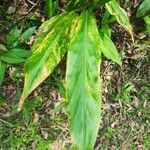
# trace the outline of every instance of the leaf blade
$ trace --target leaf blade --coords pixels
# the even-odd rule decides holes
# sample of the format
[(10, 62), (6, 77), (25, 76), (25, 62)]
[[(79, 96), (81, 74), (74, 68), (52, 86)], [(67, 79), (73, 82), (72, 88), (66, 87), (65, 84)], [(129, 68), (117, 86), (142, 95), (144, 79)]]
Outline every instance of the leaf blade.
[[(48, 26), (48, 31), (46, 30), (46, 35), (42, 30), (34, 45), (32, 50), (33, 54), (32, 55), (27, 61), (25, 68), (26, 72), (25, 74), (25, 78), (24, 89), (21, 98), (18, 110), (21, 110), (21, 108), (27, 96), (43, 81), (49, 76), (64, 56), (67, 50), (67, 48), (69, 44), (69, 38), (68, 33), (71, 32), (69, 29), (72, 24), (72, 23), (76, 18), (76, 14), (74, 13), (68, 13), (70, 14), (61, 15), (55, 18), (55, 20), (52, 24), (53, 28), (49, 27), (49, 25), (45, 27), (47, 28)], [(50, 23), (51, 25), (51, 20), (45, 24), (44, 22), (44, 26)]]
[(20, 39), (16, 44), (17, 46), (21, 46), (23, 44), (31, 37), (34, 32), (36, 28), (36, 26), (32, 27), (31, 27), (27, 29), (27, 30), (23, 32)]
[(110, 59), (115, 62), (119, 65), (121, 66), (122, 65), (121, 58), (114, 44), (111, 40), (107, 34), (108, 33), (104, 33), (104, 31), (101, 31), (100, 33), (101, 41), (100, 39), (101, 49), (102, 53), (109, 59)]
[(6, 52), (2, 53), (0, 57), (1, 59), (2, 60), (7, 63), (14, 64), (16, 64), (21, 63), (25, 61), (25, 58), (29, 57), (31, 54), (31, 52), (24, 49), (17, 48), (13, 48), (15, 49), (12, 49)]
[(136, 16), (139, 17), (143, 17), (149, 10), (150, 12), (150, 1), (148, 0), (144, 0), (140, 6), (139, 7), (137, 11), (137, 12)]
[(94, 146), (98, 130), (100, 118), (100, 109), (101, 103), (100, 99), (101, 99), (99, 84), (99, 77), (98, 77), (100, 65), (100, 58), (99, 35), (95, 19), (90, 13), (86, 11), (81, 14), (79, 23), (77, 27), (75, 34), (72, 39), (70, 50), (68, 53), (67, 65), (66, 82), (66, 88), (68, 103), (68, 110), (70, 115), (70, 119), (71, 133), (73, 137), (74, 143), (80, 150), (86, 150), (84, 149), (92, 150)]
[(114, 16), (119, 24), (126, 30), (131, 34), (131, 35), (133, 39), (132, 27), (130, 23), (129, 19), (125, 11), (123, 10), (125, 9), (122, 9), (116, 0), (113, 0), (111, 1), (107, 3), (106, 2), (106, 7), (110, 14)]
[(13, 29), (9, 32), (9, 33), (6, 38), (8, 48), (9, 47), (13, 47), (13, 45), (19, 38), (22, 32), (22, 29), (15, 28)]

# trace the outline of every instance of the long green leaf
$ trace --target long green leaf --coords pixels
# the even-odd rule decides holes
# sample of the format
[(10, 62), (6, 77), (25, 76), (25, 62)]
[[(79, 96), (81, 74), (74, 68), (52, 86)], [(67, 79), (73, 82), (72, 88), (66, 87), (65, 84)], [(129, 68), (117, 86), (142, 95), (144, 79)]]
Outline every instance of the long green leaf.
[(92, 150), (94, 146), (99, 126), (100, 117), (101, 99), (101, 92), (99, 86), (99, 73), (101, 56), (100, 53), (99, 35), (95, 18), (88, 12), (86, 11), (81, 14), (79, 23), (78, 24), (77, 29), (73, 37), (71, 42), (71, 46), (68, 53), (67, 65), (66, 82), (66, 88), (68, 104), (68, 108), (70, 121), (71, 132), (73, 137), (74, 143), (77, 149), (84, 150)]
[(108, 33), (104, 30), (103, 29), (100, 33), (101, 38), (100, 42), (101, 40), (100, 45), (101, 43), (101, 50), (104, 55), (109, 59), (110, 59), (115, 62), (121, 66), (122, 62), (121, 63), (121, 58), (114, 44), (111, 40), (107, 34)]
[(106, 4), (106, 8), (108, 9), (109, 13), (115, 17), (116, 17), (117, 22), (123, 27), (133, 36), (132, 33), (132, 27), (129, 21), (129, 19), (125, 11), (123, 10), (125, 9), (122, 9), (116, 0), (113, 0), (107, 3)]
[(53, 18), (46, 22), (41, 26), (41, 30), (33, 46), (32, 50), (33, 54), (32, 55), (27, 61), (25, 68), (25, 81), (24, 88), (20, 102), (20, 104), (18, 110), (20, 110), (24, 101), (29, 94), (43, 81), (49, 76), (61, 60), (68, 49), (70, 37), (72, 35), (67, 35), (73, 32), (71, 31), (70, 31), (72, 23), (73, 22), (77, 19), (77, 15), (74, 13), (70, 13), (68, 14), (63, 14)]
[(14, 57), (14, 55), (10, 55), (8, 56), (1, 56), (1, 60), (3, 60), (5, 62), (12, 64), (18, 64), (26, 61), (24, 60), (26, 59), (22, 58)]
[(137, 15), (136, 13), (137, 17), (143, 17), (149, 10), (150, 12), (150, 0), (144, 0), (140, 6), (137, 11)]

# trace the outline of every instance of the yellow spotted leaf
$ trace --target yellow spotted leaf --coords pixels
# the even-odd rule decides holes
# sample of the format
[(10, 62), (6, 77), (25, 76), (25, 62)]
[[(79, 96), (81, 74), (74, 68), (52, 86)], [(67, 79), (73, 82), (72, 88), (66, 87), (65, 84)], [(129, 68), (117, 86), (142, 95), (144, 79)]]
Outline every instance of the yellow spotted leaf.
[(110, 2), (106, 3), (106, 7), (110, 14), (114, 16), (119, 24), (124, 28), (131, 34), (131, 35), (133, 39), (132, 27), (131, 25), (128, 17), (127, 14), (124, 9), (120, 7), (119, 3), (115, 0), (111, 0)]
[(72, 25), (74, 26), (76, 21), (77, 21), (78, 16), (73, 12), (69, 13), (65, 13), (55, 17), (47, 21), (41, 26), (39, 34), (33, 45), (32, 50), (33, 54), (28, 58), (25, 67), (25, 80), (24, 87), (19, 106), (18, 110), (21, 110), (24, 101), (29, 94), (39, 85), (52, 73), (55, 68), (59, 63), (68, 49), (69, 44), (70, 42), (70, 38), (73, 32), (74, 27), (72, 27)]

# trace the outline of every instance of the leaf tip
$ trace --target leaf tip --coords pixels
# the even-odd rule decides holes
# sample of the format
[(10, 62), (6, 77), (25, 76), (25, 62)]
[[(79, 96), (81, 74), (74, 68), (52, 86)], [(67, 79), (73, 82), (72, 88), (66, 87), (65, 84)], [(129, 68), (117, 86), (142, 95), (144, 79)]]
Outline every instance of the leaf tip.
[(121, 68), (122, 65), (122, 63), (121, 59), (118, 63), (118, 64)]
[(19, 102), (17, 111), (20, 112), (22, 109), (25, 99), (25, 98), (22, 97)]

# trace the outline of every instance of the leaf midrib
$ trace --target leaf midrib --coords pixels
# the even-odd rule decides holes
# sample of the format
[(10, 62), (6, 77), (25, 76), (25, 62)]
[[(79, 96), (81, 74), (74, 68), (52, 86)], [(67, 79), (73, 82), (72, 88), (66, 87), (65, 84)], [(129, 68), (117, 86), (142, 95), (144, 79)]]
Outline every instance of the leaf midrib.
[[(86, 70), (87, 72), (86, 68), (86, 64), (87, 60), (86, 62), (87, 56), (87, 52), (86, 54), (87, 46), (87, 34), (88, 30), (87, 25), (87, 11), (85, 14), (85, 20), (84, 24), (85, 22), (84, 26), (85, 30), (84, 28), (84, 46), (83, 50), (84, 48), (83, 53), (83, 58), (84, 56), (83, 60), (82, 71), (83, 69), (82, 74), (82, 83), (83, 81), (82, 86), (82, 94), (81, 92), (82, 96), (81, 100), (82, 110), (82, 122), (86, 122), (83, 120), (85, 119), (84, 116), (84, 103), (85, 105), (84, 100), (86, 100), (86, 96), (88, 95), (85, 94), (86, 90), (86, 79), (87, 81), (86, 74)], [(83, 130), (87, 128), (86, 127), (84, 123), (84, 129), (83, 127), (82, 128), (82, 133), (86, 134), (86, 132), (83, 132), (85, 131)], [(85, 134), (84, 137), (86, 137)], [(85, 145), (85, 144), (86, 143), (82, 144)], [(84, 141), (85, 143), (85, 140)]]

